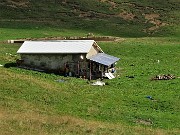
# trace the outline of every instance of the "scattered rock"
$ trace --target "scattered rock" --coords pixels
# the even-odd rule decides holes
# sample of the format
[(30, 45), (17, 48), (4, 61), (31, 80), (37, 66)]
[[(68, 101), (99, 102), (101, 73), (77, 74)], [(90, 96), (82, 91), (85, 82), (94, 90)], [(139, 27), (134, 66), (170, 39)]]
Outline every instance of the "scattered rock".
[(134, 14), (126, 12), (127, 11), (123, 11), (123, 12), (116, 16), (123, 18), (125, 20), (133, 20), (135, 16)]
[(153, 80), (168, 80), (175, 79), (175, 76), (170, 74), (166, 74), (168, 75), (156, 75), (156, 76), (151, 79)]
[(132, 78), (136, 78), (133, 76), (127, 76), (125, 77)]
[(153, 123), (150, 119), (148, 120), (139, 119), (135, 121), (137, 122), (136, 123), (142, 124), (145, 125), (152, 125)]
[(59, 79), (54, 81), (62, 83), (66, 82), (64, 81), (66, 80)]
[(104, 86), (105, 84), (105, 83), (101, 81), (97, 81), (91, 84), (93, 85), (100, 86)]
[(30, 2), (27, 0), (7, 0), (8, 4), (7, 6), (14, 8), (23, 7), (27, 8), (28, 6), (29, 8)]

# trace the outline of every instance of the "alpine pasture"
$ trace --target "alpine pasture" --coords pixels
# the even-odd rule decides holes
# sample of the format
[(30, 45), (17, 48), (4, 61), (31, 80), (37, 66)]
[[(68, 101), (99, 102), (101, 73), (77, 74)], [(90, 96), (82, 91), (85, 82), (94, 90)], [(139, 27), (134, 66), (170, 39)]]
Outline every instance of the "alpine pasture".
[[(13, 0), (5, 0), (1, 3), (0, 22), (0, 134), (126, 134), (162, 135), (171, 134), (180, 134), (180, 105), (180, 45), (179, 34), (180, 30), (178, 24), (179, 16), (178, 12), (179, 2), (174, 0), (169, 0), (164, 2), (156, 1), (135, 1), (130, 0), (126, 1), (119, 0), (109, 1), (100, 1), (96, 0), (88, 1), (84, 0), (74, 1), (65, 0), (61, 2), (40, 1), (28, 0), (18, 2)], [(21, 44), (8, 44), (6, 40), (15, 39), (33, 39), (44, 38), (78, 36), (85, 37), (90, 31), (96, 36), (110, 36), (119, 37), (120, 40), (112, 42), (97, 42), (102, 49), (109, 54), (121, 58), (117, 65), (117, 77), (111, 80), (105, 79), (105, 86), (92, 86), (88, 80), (84, 80), (79, 78), (65, 77), (57, 75), (17, 68), (15, 61), (20, 57), (16, 53)], [(153, 76), (172, 74), (176, 79), (168, 80), (152, 80)], [(63, 80), (61, 83), (55, 80)]]

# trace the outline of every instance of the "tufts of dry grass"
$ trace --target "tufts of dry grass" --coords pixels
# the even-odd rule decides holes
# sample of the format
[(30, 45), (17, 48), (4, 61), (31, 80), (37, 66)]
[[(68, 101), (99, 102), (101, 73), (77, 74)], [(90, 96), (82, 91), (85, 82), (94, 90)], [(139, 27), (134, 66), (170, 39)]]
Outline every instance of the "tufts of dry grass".
[(47, 115), (32, 111), (33, 112), (20, 112), (4, 109), (6, 108), (1, 108), (0, 111), (0, 119), (1, 127), (0, 125), (1, 134), (11, 134), (13, 133), (14, 135), (19, 134), (131, 134), (158, 135), (179, 134), (180, 132), (179, 130), (175, 131), (167, 131), (160, 129), (156, 129), (139, 126), (134, 127), (121, 125), (122, 124), (114, 124), (103, 122), (96, 121), (84, 120), (83, 119), (71, 116), (53, 115)]

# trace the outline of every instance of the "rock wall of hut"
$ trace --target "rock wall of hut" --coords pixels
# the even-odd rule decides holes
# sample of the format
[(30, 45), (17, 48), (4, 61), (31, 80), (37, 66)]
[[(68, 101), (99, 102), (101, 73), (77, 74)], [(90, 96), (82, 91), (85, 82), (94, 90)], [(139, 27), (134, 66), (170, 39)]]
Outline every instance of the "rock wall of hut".
[[(57, 72), (64, 74), (67, 72), (72, 74), (72, 76), (79, 76), (87, 78), (89, 78), (90, 71), (90, 64), (88, 59), (87, 58), (98, 53), (99, 53), (99, 49), (94, 46), (93, 45), (87, 54), (83, 53), (85, 54), (21, 54), (21, 60), (23, 61), (22, 66), (28, 67), (30, 68), (41, 69), (54, 72), (54, 71)], [(67, 70), (68, 67), (68, 72)]]
[(65, 66), (68, 66), (70, 71), (75, 72), (76, 69), (77, 71), (77, 65), (80, 60), (80, 63), (84, 63), (84, 66), (86, 69), (87, 65), (86, 59), (82, 60), (81, 57), (82, 55), (85, 59), (86, 55), (84, 54), (21, 54), (21, 58), (24, 62), (23, 63), (24, 66), (27, 66), (32, 68), (36, 68), (48, 70), (57, 70), (64, 71)]

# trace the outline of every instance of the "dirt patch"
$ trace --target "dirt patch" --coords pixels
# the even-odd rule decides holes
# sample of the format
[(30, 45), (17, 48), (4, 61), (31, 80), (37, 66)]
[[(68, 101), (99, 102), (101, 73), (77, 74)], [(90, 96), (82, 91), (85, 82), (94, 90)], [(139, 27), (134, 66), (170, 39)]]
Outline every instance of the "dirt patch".
[(145, 14), (144, 16), (146, 20), (153, 20), (160, 17), (160, 15), (158, 14)]
[[(36, 38), (32, 38), (18, 39), (17, 41), (21, 41), (23, 43), (24, 41), (28, 41), (30, 40), (34, 41), (41, 40), (93, 40), (103, 42), (115, 41), (120, 42), (125, 40), (123, 38), (108, 36), (94, 36), (93, 33), (88, 33), (86, 36), (82, 37), (75, 37), (77, 36), (73, 37), (52, 37)], [(13, 40), (15, 41), (17, 40)]]
[(29, 7), (30, 2), (27, 0), (7, 0), (8, 4), (6, 5), (14, 8), (22, 7), (26, 8)]
[[(105, 2), (109, 4), (110, 6), (109, 10), (111, 10), (121, 6), (121, 4), (126, 4), (127, 5), (133, 7), (131, 6), (135, 6), (136, 5), (126, 2), (128, 3), (123, 3), (119, 4), (121, 3), (117, 3), (111, 0), (98, 0), (101, 2)], [(119, 17), (124, 19), (125, 20), (133, 20), (135, 16), (135, 15), (129, 12), (124, 11), (118, 14), (112, 15), (115, 17)], [(108, 15), (107, 16), (108, 18)]]
[(154, 123), (150, 120), (147, 120), (140, 119), (136, 120), (137, 125), (138, 124), (147, 125), (152, 125)]
[(135, 7), (138, 6), (133, 3), (126, 2), (122, 2), (122, 5), (126, 5), (131, 7)]
[(120, 5), (118, 4), (112, 0), (97, 0), (100, 2), (104, 3), (108, 3), (110, 6), (109, 10), (111, 10), (115, 8), (118, 8), (116, 7)]
[(127, 11), (124, 11), (122, 12), (116, 16), (123, 18), (125, 20), (133, 20), (135, 16), (134, 14), (126, 12)]
[(154, 31), (160, 28), (158, 27), (160, 26), (153, 26), (149, 28), (148, 27), (146, 31), (148, 32), (149, 31)]
[(111, 1), (108, 1), (108, 2), (111, 6), (109, 9), (111, 10), (117, 7), (118, 6), (115, 2)]
[(144, 32), (148, 33), (151, 32), (149, 33), (156, 31), (161, 27), (167, 25), (167, 24), (158, 19), (160, 16), (161, 15), (153, 13), (151, 14), (144, 14), (144, 17), (146, 21), (145, 22), (145, 23), (149, 23), (155, 25), (151, 27), (144, 30)]
[(2, 110), (2, 107), (0, 110), (0, 119), (4, 118), (6, 114), (6, 111)]

